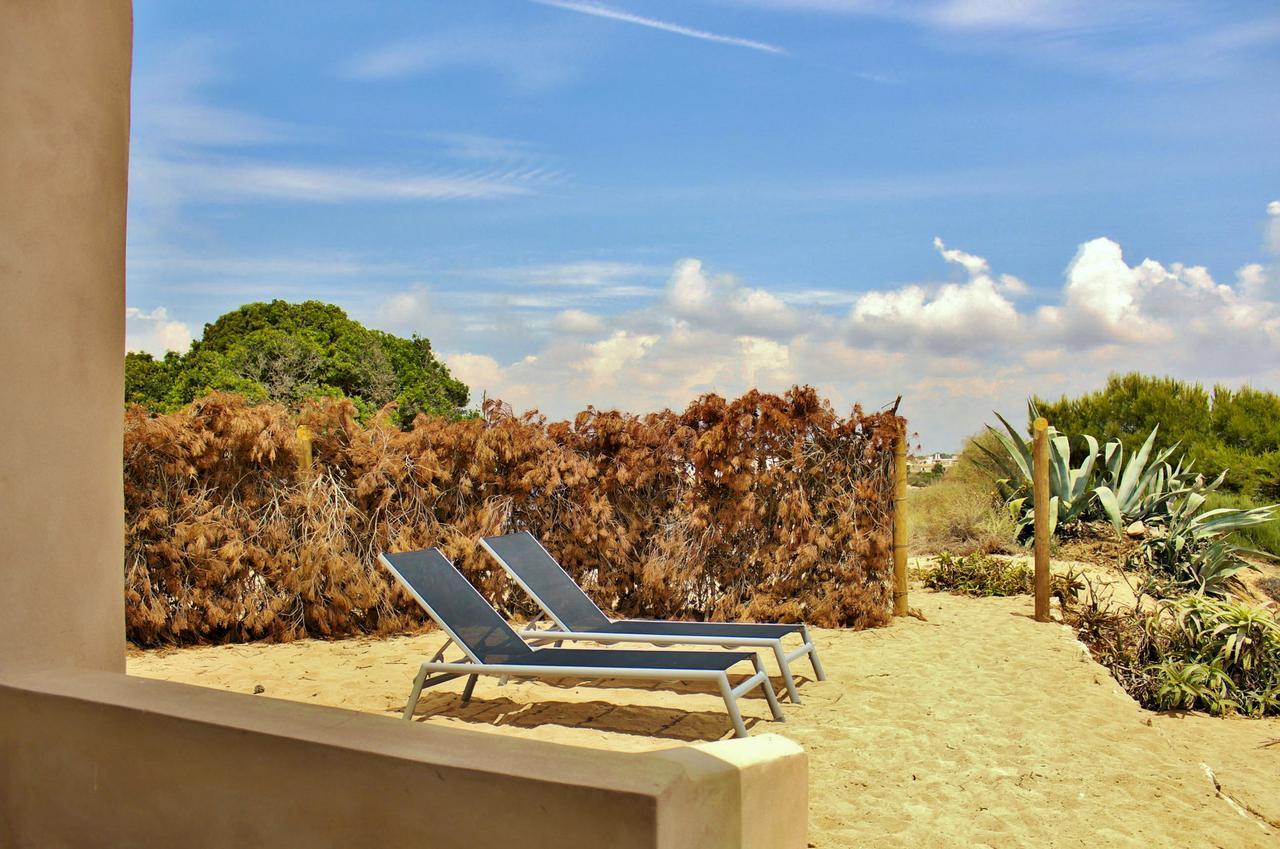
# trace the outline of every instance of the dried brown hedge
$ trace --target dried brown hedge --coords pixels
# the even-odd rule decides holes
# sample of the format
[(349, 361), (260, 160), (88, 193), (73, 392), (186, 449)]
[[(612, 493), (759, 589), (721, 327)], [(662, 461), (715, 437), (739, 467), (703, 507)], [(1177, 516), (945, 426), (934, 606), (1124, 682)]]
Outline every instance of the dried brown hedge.
[[(812, 389), (795, 387), (782, 397), (752, 392), (733, 402), (708, 394), (685, 409), (639, 416), (589, 409), (570, 422), (549, 422), (537, 415), (514, 416), (501, 404), (487, 403), (483, 418), (455, 421), (422, 416), (404, 433), (383, 418), (365, 427), (345, 400), (317, 403), (296, 414), (276, 405), (250, 405), (233, 395), (213, 395), (178, 413), (155, 416), (136, 406), (125, 413), (127, 638), (138, 644), (216, 642), (393, 632), (420, 625), (424, 616), (376, 565), (376, 552), (439, 545), (506, 614), (528, 614), (529, 603), (475, 543), (479, 536), (526, 528), (538, 536), (602, 606), (620, 616), (796, 621), (826, 626), (873, 626), (888, 621), (891, 590), (892, 441), (904, 422), (890, 413), (838, 415)], [(295, 429), (300, 422), (315, 432), (315, 465), (309, 474), (299, 473)]]

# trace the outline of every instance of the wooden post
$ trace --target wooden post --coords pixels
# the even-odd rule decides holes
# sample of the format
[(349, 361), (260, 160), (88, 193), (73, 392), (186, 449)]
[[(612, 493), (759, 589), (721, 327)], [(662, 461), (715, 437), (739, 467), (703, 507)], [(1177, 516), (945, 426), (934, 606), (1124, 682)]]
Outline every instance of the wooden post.
[(895, 441), (894, 453), (893, 542), (894, 574), (894, 616), (908, 615), (907, 542), (907, 519), (906, 512), (907, 490), (907, 436), (904, 430)]
[(1033, 422), (1033, 484), (1034, 518), (1034, 606), (1036, 621), (1045, 622), (1051, 621), (1049, 611), (1050, 567), (1050, 506), (1048, 422), (1041, 416)]
[(309, 474), (312, 468), (313, 456), (312, 447), (313, 433), (306, 425), (302, 425), (297, 428), (296, 434), (298, 441), (298, 462), (299, 472), (304, 476)]

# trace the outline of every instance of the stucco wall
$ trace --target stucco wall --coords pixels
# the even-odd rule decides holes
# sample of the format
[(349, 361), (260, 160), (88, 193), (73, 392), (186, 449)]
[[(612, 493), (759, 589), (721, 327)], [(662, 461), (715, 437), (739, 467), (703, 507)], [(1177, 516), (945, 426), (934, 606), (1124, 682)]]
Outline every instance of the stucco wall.
[(440, 728), (365, 714), (129, 677), (123, 673), (121, 433), (125, 223), (131, 26), (128, 0), (0, 0), (0, 395), (8, 404), (0, 420), (0, 849), (23, 847), (429, 846), (437, 849), (586, 846), (676, 849), (787, 849), (806, 845), (806, 757), (796, 744), (772, 735), (644, 754), (619, 754)]
[(0, 196), (0, 397), (5, 405), (0, 417), (0, 560), (4, 591), (0, 596), (0, 663), (61, 663), (123, 671), (121, 419), (124, 294), (124, 246), (132, 16), (128, 0), (3, 0), (0, 4)]
[(804, 798), (786, 797), (787, 789), (805, 791), (805, 757), (796, 744), (771, 735), (649, 754), (604, 752), (474, 732), (427, 728), (401, 720), (85, 670), (26, 671), (8, 675), (0, 674), (0, 846), (259, 847), (531, 847), (598, 846), (613, 849), (712, 849), (744, 846), (766, 849), (804, 845)]

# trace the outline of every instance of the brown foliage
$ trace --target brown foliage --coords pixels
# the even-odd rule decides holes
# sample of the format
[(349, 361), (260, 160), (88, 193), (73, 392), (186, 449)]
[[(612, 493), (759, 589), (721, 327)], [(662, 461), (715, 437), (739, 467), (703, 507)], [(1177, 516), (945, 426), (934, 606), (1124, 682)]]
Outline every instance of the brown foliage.
[[(127, 637), (138, 644), (216, 642), (394, 632), (420, 624), (424, 615), (375, 563), (378, 551), (439, 546), (498, 607), (510, 615), (530, 613), (530, 603), (476, 544), (480, 536), (526, 528), (537, 535), (603, 608), (618, 616), (797, 621), (826, 626), (870, 626), (888, 621), (891, 589), (892, 441), (905, 423), (890, 413), (838, 415), (811, 388), (796, 387), (782, 397), (752, 392), (734, 401), (704, 395), (681, 413), (664, 411), (643, 416), (587, 409), (570, 422), (549, 422), (535, 414), (516, 416), (499, 403), (487, 403), (483, 418), (455, 421), (421, 415), (406, 433), (381, 418), (364, 427), (348, 401), (317, 401), (296, 417), (277, 405), (251, 406), (235, 396), (215, 394), (177, 413), (157, 416), (133, 407), (125, 415)], [(300, 422), (314, 431), (315, 469), (299, 473), (294, 429)]]

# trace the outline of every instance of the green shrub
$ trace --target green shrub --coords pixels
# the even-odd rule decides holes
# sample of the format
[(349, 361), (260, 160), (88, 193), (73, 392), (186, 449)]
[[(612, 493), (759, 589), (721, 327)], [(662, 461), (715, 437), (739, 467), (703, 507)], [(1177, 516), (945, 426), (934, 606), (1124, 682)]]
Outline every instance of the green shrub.
[(990, 596), (1007, 596), (1032, 593), (1034, 573), (1025, 563), (1002, 560), (978, 553), (959, 556), (943, 551), (934, 564), (922, 570), (921, 577), (927, 587), (975, 597)]
[(1054, 401), (1036, 397), (1035, 406), (1059, 429), (1072, 434), (1091, 433), (1100, 440), (1121, 439), (1128, 451), (1137, 450), (1150, 430), (1158, 424), (1166, 442), (1177, 442), (1197, 464), (1197, 469), (1212, 480), (1225, 470), (1231, 470), (1224, 487), (1264, 503), (1280, 499), (1280, 395), (1247, 386), (1236, 388), (1215, 385), (1210, 392), (1203, 385), (1135, 373), (1111, 376), (1103, 389), (1075, 398)]
[(1113, 606), (1109, 596), (1091, 590), (1083, 603), (1064, 606), (1064, 620), (1074, 628), (1097, 660), (1109, 669), (1121, 685), (1145, 707), (1163, 710), (1203, 710), (1216, 715), (1239, 713), (1255, 717), (1280, 714), (1280, 621), (1271, 610), (1247, 603), (1193, 594), (1153, 606), (1143, 604), (1141, 592), (1133, 606)]

